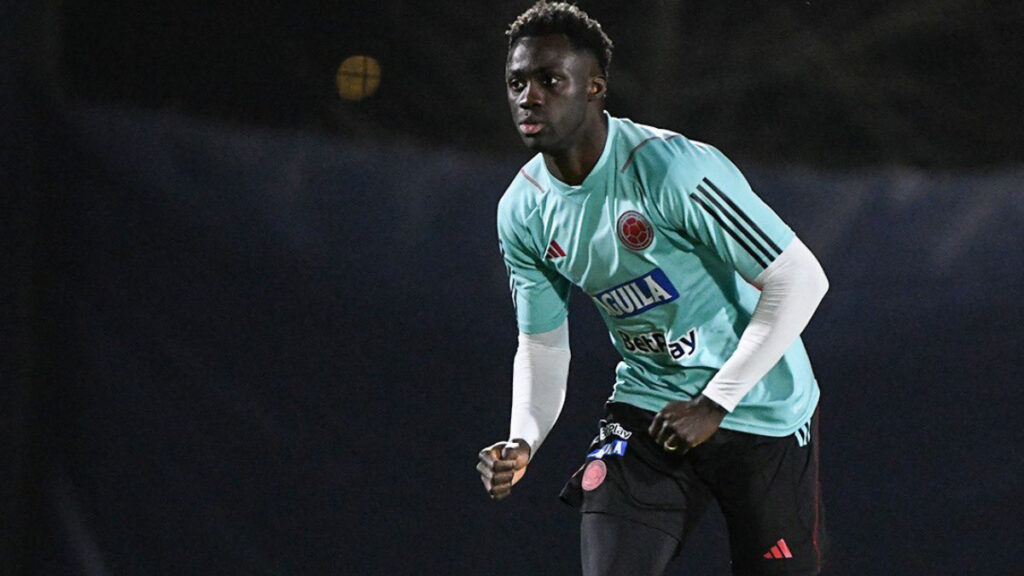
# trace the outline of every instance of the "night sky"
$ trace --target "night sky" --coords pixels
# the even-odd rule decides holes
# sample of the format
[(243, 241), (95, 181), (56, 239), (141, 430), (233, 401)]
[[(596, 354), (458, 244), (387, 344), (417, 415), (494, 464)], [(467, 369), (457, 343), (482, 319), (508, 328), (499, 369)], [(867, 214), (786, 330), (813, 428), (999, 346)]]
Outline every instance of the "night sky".
[[(715, 142), (737, 158), (767, 164), (787, 162), (839, 167), (904, 164), (933, 168), (983, 166), (1021, 160), (1024, 137), (1024, 86), (1018, 73), (1024, 63), (1023, 4), (1011, 2), (875, 0), (840, 6), (817, 2), (741, 2), (708, 4), (645, 1), (627, 4), (610, 1), (580, 2), (615, 41), (608, 106), (614, 114), (676, 130), (694, 138)], [(360, 138), (406, 138), (446, 148), (509, 151), (518, 147), (503, 99), (504, 29), (528, 2), (291, 2), (287, 3), (159, 2), (144, 6), (124, 0), (72, 1), (64, 6), (63, 64), (69, 96), (90, 100), (112, 100), (142, 107), (166, 107), (241, 123), (306, 128)], [(336, 91), (333, 78), (342, 59), (364, 53), (381, 61), (382, 81), (378, 94), (361, 102), (342, 101)]]

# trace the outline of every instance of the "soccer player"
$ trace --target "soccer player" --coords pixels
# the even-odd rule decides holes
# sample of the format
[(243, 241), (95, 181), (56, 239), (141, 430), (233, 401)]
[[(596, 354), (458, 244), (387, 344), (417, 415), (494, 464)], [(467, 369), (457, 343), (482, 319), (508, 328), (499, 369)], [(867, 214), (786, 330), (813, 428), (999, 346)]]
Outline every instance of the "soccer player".
[(674, 133), (610, 116), (603, 109), (612, 44), (597, 22), (569, 4), (538, 2), (508, 28), (507, 96), (515, 124), (526, 146), (539, 153), (522, 167), (498, 204), (498, 234), (508, 272), (520, 335), (514, 363), (510, 438), (481, 450), (477, 469), (492, 499), (508, 497), (554, 424), (563, 406), (570, 356), (566, 313), (571, 284), (593, 299), (622, 358), (604, 417), (583, 464), (564, 487), (560, 498), (581, 510), (581, 550), (584, 575), (661, 575), (712, 498), (718, 502), (727, 521), (734, 574), (819, 574), (824, 535), (818, 476), (816, 413), (819, 391), (800, 335), (828, 287), (820, 263), (787, 225), (754, 192), (739, 171), (718, 149)]

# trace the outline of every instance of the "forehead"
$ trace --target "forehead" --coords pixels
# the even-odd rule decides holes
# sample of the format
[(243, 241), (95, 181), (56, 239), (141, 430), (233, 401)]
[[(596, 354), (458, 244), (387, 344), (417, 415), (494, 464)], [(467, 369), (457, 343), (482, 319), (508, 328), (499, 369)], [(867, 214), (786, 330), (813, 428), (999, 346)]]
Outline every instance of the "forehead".
[(589, 72), (591, 67), (596, 67), (597, 63), (596, 58), (586, 50), (574, 48), (568, 38), (562, 34), (554, 34), (541, 36), (529, 36), (521, 38), (515, 42), (509, 52), (506, 66), (509, 73), (529, 73), (536, 70), (545, 69), (563, 69), (572, 71)]

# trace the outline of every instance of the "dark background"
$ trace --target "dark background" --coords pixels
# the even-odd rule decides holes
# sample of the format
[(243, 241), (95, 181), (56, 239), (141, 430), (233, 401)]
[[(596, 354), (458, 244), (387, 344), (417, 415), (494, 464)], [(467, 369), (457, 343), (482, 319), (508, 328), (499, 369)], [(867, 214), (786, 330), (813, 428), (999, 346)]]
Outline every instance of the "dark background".
[[(577, 292), (572, 308), (573, 360), (568, 400), (562, 418), (512, 499), (489, 502), (473, 470), (476, 451), (506, 434), (515, 328), (494, 231), (495, 202), (525, 159), (503, 100), (504, 27), (530, 3), (294, 2), (290, 3), (70, 1), (46, 3), (21, 0), (0, 7), (3, 198), (2, 359), (2, 574), (60, 575), (255, 574), (578, 574), (577, 516), (554, 498), (563, 480), (578, 466), (610, 388), (614, 356), (597, 314)], [(822, 388), (823, 483), (833, 548), (828, 574), (1014, 574), (1020, 552), (1020, 444), (1024, 149), (1023, 8), (1019, 2), (901, 1), (836, 4), (814, 2), (581, 2), (616, 42), (608, 106), (611, 113), (679, 131), (722, 148), (822, 260), (833, 286), (804, 336)], [(693, 536), (672, 573), (727, 574), (727, 549), (720, 514), (711, 513)], [(361, 103), (339, 99), (333, 79), (341, 59), (370, 54), (382, 63), (381, 90)]]

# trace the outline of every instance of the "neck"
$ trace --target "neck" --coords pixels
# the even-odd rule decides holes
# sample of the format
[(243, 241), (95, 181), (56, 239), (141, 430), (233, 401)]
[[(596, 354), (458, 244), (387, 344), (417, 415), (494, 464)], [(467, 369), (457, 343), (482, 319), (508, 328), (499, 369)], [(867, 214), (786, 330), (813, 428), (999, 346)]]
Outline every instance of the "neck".
[(607, 117), (600, 111), (600, 117), (594, 121), (588, 122), (579, 140), (567, 150), (558, 153), (544, 154), (544, 159), (546, 166), (550, 173), (561, 181), (573, 186), (581, 184), (594, 168), (601, 156), (606, 142), (608, 129)]

